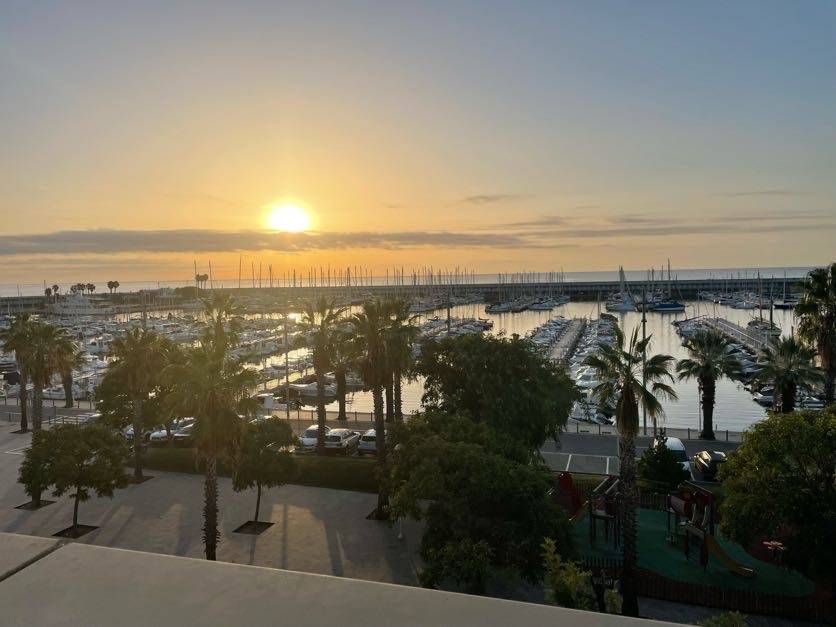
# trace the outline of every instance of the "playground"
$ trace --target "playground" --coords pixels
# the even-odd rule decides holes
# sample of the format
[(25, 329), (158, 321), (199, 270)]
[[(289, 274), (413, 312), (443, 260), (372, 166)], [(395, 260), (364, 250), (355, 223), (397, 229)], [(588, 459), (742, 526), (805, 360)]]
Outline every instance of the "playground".
[[(804, 576), (773, 561), (765, 561), (752, 556), (740, 545), (722, 536), (716, 526), (716, 515), (713, 494), (687, 482), (663, 500), (661, 509), (639, 508), (636, 515), (638, 567), (673, 581), (760, 594), (805, 597), (815, 592), (816, 585)], [(619, 563), (621, 558), (620, 533), (620, 518), (618, 510), (617, 481), (612, 477), (598, 485), (581, 504), (575, 498), (577, 508), (574, 516), (573, 536), (579, 557), (588, 563)]]

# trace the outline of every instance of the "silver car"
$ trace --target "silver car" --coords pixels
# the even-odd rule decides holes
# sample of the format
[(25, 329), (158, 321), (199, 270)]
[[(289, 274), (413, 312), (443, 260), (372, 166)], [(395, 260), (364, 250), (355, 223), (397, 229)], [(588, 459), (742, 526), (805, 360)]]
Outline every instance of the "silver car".
[(376, 437), (376, 433), (375, 429), (369, 429), (360, 436), (357, 449), (358, 451), (358, 455), (362, 456), (367, 454), (371, 455), (375, 455), (377, 451)]

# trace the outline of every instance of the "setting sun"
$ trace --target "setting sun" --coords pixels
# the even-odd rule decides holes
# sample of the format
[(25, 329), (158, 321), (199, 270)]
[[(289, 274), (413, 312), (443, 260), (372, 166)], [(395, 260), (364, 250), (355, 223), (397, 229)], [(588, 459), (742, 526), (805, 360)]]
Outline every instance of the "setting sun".
[(268, 227), (273, 230), (289, 232), (302, 232), (308, 230), (311, 226), (311, 218), (308, 212), (298, 205), (286, 204), (282, 204), (270, 208), (266, 217), (266, 222)]

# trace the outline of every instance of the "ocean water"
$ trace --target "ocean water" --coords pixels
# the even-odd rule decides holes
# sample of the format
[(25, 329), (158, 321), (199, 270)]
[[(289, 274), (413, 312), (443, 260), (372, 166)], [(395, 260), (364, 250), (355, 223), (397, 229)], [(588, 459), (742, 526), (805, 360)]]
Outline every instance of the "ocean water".
[[(687, 351), (681, 346), (681, 339), (676, 333), (672, 321), (700, 315), (722, 317), (745, 326), (748, 321), (759, 314), (757, 310), (739, 310), (724, 306), (695, 301), (687, 302), (686, 313), (668, 314), (647, 313), (646, 333), (652, 336), (651, 352), (672, 355), (675, 359), (687, 358)], [(597, 304), (585, 302), (572, 302), (548, 312), (538, 311), (498, 314), (485, 314), (483, 305), (466, 305), (452, 308), (453, 317), (477, 317), (488, 318), (494, 321), (493, 333), (517, 334), (522, 335), (555, 316), (598, 318)], [(720, 380), (717, 386), (714, 418), (716, 430), (740, 431), (765, 417), (765, 410), (752, 400), (751, 394), (738, 383), (728, 380)], [(697, 381), (677, 382), (675, 388), (679, 397), (677, 401), (663, 401), (665, 414), (661, 424), (673, 427), (699, 429), (700, 423)], [(404, 412), (420, 409), (423, 381), (404, 382), (403, 392)], [(355, 392), (348, 397), (348, 407), (350, 411), (367, 412), (372, 411), (372, 400), (370, 392)], [(785, 335), (789, 335), (796, 323), (792, 310), (773, 310), (773, 319)], [(626, 336), (641, 324), (641, 312), (615, 313)], [(328, 410), (337, 410), (335, 402), (328, 406)], [(439, 311), (439, 316), (447, 315)]]

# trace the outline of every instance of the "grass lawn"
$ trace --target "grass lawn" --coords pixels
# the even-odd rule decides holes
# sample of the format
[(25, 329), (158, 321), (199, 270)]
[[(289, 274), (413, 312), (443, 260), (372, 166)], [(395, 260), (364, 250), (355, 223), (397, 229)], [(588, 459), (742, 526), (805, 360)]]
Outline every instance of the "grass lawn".
[[(699, 547), (692, 543), (690, 561), (685, 557), (681, 538), (677, 544), (667, 542), (667, 516), (665, 512), (639, 508), (637, 512), (638, 537), (637, 542), (639, 568), (653, 571), (669, 579), (702, 584), (720, 588), (746, 590), (763, 593), (793, 596), (806, 596), (814, 591), (815, 584), (797, 572), (758, 560), (747, 553), (741, 546), (718, 535), (716, 539), (729, 556), (755, 571), (754, 578), (745, 578), (727, 570), (717, 558), (710, 554), (706, 570), (699, 563)], [(573, 533), (578, 552), (582, 555), (620, 558), (620, 552), (603, 540), (603, 526), (599, 523), (596, 545), (592, 547), (589, 542), (589, 519), (584, 515), (574, 526)]]

